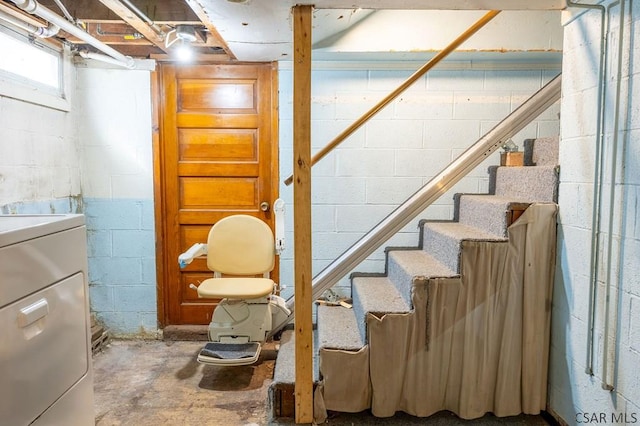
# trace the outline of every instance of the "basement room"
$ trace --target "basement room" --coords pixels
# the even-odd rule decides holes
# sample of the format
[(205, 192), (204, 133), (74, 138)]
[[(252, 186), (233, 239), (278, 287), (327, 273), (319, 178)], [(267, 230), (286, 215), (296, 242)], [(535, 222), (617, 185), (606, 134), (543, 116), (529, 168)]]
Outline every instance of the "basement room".
[(0, 0), (0, 324), (0, 426), (215, 425), (564, 425), (640, 423), (640, 58), (634, 39), (640, 36), (640, 4), (631, 0), (315, 0)]

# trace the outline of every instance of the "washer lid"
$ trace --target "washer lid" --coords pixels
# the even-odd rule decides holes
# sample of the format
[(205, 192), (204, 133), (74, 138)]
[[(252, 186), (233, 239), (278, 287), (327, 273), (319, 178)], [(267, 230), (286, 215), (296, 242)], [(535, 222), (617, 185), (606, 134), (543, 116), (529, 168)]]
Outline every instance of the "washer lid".
[(85, 221), (83, 214), (43, 214), (41, 215), (0, 215), (0, 247), (2, 247), (68, 229), (84, 225)]

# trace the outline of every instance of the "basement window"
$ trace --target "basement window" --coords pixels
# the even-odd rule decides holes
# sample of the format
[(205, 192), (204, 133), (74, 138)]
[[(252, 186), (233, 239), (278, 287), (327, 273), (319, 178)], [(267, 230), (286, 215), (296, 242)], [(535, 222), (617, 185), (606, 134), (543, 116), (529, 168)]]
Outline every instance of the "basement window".
[(65, 54), (64, 49), (57, 48), (43, 41), (0, 26), (0, 95), (9, 97), (57, 109), (68, 111), (70, 107), (65, 95)]

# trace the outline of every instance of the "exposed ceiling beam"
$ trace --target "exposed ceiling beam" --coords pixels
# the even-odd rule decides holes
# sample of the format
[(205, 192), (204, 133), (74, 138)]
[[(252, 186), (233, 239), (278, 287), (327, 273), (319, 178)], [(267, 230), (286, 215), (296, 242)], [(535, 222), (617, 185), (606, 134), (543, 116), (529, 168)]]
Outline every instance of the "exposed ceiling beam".
[[(132, 0), (136, 7), (148, 16), (150, 19), (159, 24), (163, 22), (192, 21), (199, 21), (189, 6), (188, 6), (181, 0)], [(118, 18), (117, 14), (96, 0), (62, 0), (68, 10), (76, 19), (83, 21), (88, 20), (95, 20), (106, 21)], [(59, 10), (54, 0), (38, 0), (39, 3), (54, 10)]]
[[(185, 21), (175, 20), (177, 21), (171, 20), (173, 21), (155, 21), (153, 22), (159, 26), (173, 26), (182, 24), (186, 25), (197, 26), (203, 26), (202, 22), (198, 20), (183, 20)], [(122, 19), (94, 19), (84, 18), (79, 20), (85, 23), (95, 23), (118, 24), (122, 24)]]
[(280, 7), (284, 5), (288, 8), (299, 4), (313, 5), (315, 10), (324, 9), (353, 9), (357, 8), (378, 10), (382, 9), (397, 10), (401, 9), (408, 10), (561, 10), (566, 8), (566, 0), (427, 0), (404, 0), (400, 2), (396, 0), (286, 0), (278, 2)]
[[(200, 63), (209, 63), (226, 62), (230, 60), (229, 55), (225, 53), (223, 54), (199, 54), (197, 53), (193, 55), (192, 61)], [(173, 61), (175, 60), (172, 56), (164, 54), (151, 54), (149, 59), (154, 59), (158, 61)]]
[(218, 32), (216, 28), (211, 21), (206, 11), (202, 5), (198, 0), (184, 0), (209, 31), (209, 36), (207, 39), (207, 45), (213, 45), (222, 47), (228, 55), (230, 60), (236, 59), (235, 55), (231, 51), (225, 41)]
[(123, 20), (156, 46), (168, 54), (168, 49), (165, 47), (164, 38), (158, 34), (145, 22), (137, 16), (128, 8), (118, 0), (98, 0), (103, 4), (123, 19)]

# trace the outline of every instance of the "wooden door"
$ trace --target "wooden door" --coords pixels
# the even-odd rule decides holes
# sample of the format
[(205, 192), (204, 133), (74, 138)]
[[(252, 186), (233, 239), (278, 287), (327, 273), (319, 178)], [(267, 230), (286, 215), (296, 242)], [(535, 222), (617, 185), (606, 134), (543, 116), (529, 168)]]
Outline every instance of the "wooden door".
[[(159, 319), (162, 325), (208, 324), (217, 301), (198, 299), (196, 291), (188, 287), (212, 276), (204, 259), (196, 260), (182, 271), (177, 262), (178, 255), (197, 242), (206, 242), (210, 227), (221, 218), (234, 214), (246, 214), (258, 217), (274, 228), (275, 223), (272, 207), (278, 192), (277, 77), (275, 64), (252, 64), (179, 66), (162, 64), (158, 73), (156, 110), (159, 123), (159, 134), (156, 145), (156, 211), (158, 251)], [(268, 211), (262, 211), (261, 204), (266, 202), (269, 206)], [(278, 273), (276, 269), (272, 275), (277, 283)]]

